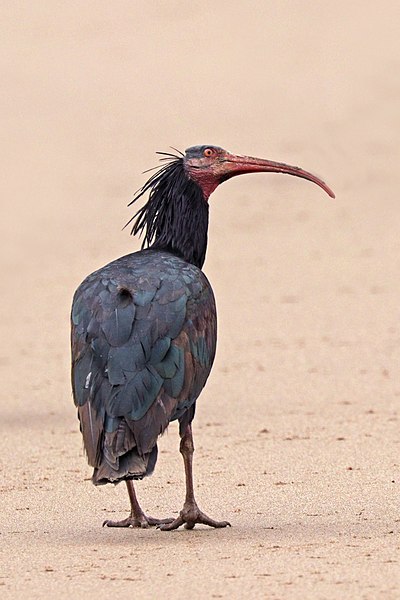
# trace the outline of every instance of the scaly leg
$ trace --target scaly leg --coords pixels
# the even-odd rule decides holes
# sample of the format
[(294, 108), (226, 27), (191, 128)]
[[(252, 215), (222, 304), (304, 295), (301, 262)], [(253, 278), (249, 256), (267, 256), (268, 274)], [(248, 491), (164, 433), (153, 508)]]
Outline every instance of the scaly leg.
[(180, 451), (183, 457), (185, 470), (186, 482), (186, 496), (183, 508), (178, 518), (168, 523), (159, 525), (159, 530), (168, 531), (176, 529), (182, 525), (187, 529), (193, 529), (196, 523), (207, 525), (216, 528), (230, 527), (230, 523), (226, 521), (215, 521), (200, 511), (195, 500), (193, 482), (193, 470), (192, 466), (194, 449), (191, 425), (187, 424), (181, 439), (180, 447)]
[(103, 522), (103, 526), (112, 527), (122, 527), (147, 528), (151, 526), (162, 526), (160, 525), (171, 523), (174, 519), (157, 519), (145, 515), (138, 502), (132, 480), (128, 480), (126, 481), (131, 507), (131, 512), (129, 517), (120, 521), (116, 521), (106, 520)]

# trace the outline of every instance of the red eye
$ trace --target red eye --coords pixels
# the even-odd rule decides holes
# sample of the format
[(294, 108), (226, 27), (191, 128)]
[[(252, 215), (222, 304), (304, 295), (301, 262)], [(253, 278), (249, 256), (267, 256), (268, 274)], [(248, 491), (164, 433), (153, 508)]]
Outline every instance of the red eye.
[(204, 150), (203, 154), (205, 157), (209, 157), (213, 155), (213, 150), (210, 148), (208, 148)]

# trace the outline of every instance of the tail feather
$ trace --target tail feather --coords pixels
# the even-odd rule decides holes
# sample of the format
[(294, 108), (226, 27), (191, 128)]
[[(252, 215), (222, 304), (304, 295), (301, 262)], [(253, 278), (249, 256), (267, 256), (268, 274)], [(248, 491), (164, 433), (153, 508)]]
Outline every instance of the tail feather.
[(142, 456), (139, 455), (136, 448), (131, 449), (130, 451), (117, 458), (116, 462), (112, 464), (108, 461), (105, 452), (102, 461), (100, 465), (93, 470), (92, 482), (96, 485), (103, 485), (107, 483), (112, 483), (116, 484), (123, 480), (132, 479), (139, 480), (146, 476), (151, 475), (154, 469), (157, 459), (158, 449), (156, 444), (149, 453)]
[(144, 416), (137, 422), (121, 416), (113, 417), (99, 413), (87, 402), (83, 407), (79, 407), (79, 412), (85, 447), (90, 463), (94, 468), (92, 480), (95, 485), (101, 485), (109, 482), (116, 483), (125, 479), (140, 479), (151, 474), (154, 470), (157, 458), (157, 439), (165, 430), (176, 407), (177, 400), (162, 392)]

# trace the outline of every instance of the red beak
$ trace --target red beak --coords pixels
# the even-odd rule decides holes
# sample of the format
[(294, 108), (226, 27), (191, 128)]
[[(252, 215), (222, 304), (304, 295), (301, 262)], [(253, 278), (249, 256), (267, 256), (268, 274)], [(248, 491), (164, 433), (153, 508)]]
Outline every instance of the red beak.
[(274, 161), (245, 156), (234, 155), (227, 152), (220, 164), (219, 170), (221, 175), (221, 182), (237, 175), (259, 172), (265, 172), (282, 173), (306, 179), (314, 183), (323, 189), (331, 198), (335, 198), (335, 195), (325, 182), (313, 174), (298, 167)]

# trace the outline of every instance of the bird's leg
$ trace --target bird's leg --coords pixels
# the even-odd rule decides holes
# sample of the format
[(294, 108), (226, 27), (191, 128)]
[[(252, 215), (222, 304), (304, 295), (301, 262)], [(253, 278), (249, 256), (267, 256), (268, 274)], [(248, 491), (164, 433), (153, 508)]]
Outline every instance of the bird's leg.
[(158, 526), (162, 531), (168, 531), (176, 529), (182, 525), (187, 529), (193, 529), (196, 523), (207, 525), (216, 528), (230, 527), (230, 523), (226, 521), (215, 521), (203, 513), (198, 507), (194, 497), (193, 474), (193, 460), (194, 446), (191, 426), (189, 423), (185, 429), (180, 441), (180, 451), (183, 457), (185, 470), (186, 484), (186, 495), (184, 505), (178, 517), (170, 523)]
[(131, 480), (127, 480), (126, 483), (131, 506), (131, 512), (129, 517), (120, 521), (105, 520), (102, 526), (113, 527), (124, 527), (147, 528), (151, 526), (159, 526), (163, 524), (167, 524), (172, 522), (173, 518), (165, 519), (158, 519), (145, 515), (140, 506), (137, 499), (133, 483)]

